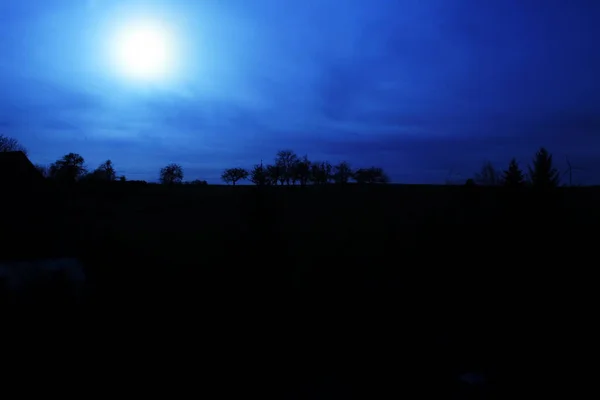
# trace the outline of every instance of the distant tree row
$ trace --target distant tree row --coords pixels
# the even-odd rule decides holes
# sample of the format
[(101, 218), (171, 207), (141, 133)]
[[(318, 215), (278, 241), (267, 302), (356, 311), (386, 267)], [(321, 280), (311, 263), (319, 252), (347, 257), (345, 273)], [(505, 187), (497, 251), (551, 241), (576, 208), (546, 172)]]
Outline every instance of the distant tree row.
[(531, 164), (528, 168), (529, 174), (526, 175), (521, 169), (515, 158), (511, 160), (506, 170), (500, 172), (495, 169), (491, 162), (485, 162), (479, 173), (475, 175), (474, 179), (468, 179), (467, 184), (472, 185), (476, 184), (486, 186), (502, 186), (515, 188), (529, 186), (540, 188), (553, 188), (558, 186), (560, 182), (560, 175), (556, 168), (553, 167), (553, 156), (543, 147), (536, 152)]
[(90, 172), (85, 166), (84, 158), (80, 155), (75, 153), (69, 153), (48, 166), (36, 164), (36, 167), (40, 172), (44, 176), (60, 182), (71, 183), (78, 181), (92, 181), (96, 182), (103, 181), (114, 181), (118, 180), (122, 181), (126, 180), (124, 176), (118, 178), (112, 161), (108, 160), (99, 165), (97, 168)]
[(272, 164), (258, 164), (249, 170), (242, 168), (229, 168), (224, 171), (220, 178), (226, 183), (234, 185), (238, 182), (247, 179), (256, 185), (262, 186), (271, 185), (299, 185), (304, 186), (309, 184), (322, 185), (331, 183), (346, 184), (352, 180), (358, 183), (389, 183), (389, 178), (382, 168), (376, 167), (354, 169), (345, 161), (333, 166), (327, 161), (310, 161), (307, 156), (300, 157), (291, 150), (281, 150), (277, 154)]
[[(300, 157), (291, 150), (279, 150), (272, 164), (256, 164), (249, 170), (237, 167), (225, 169), (221, 176), (223, 182), (234, 185), (246, 179), (258, 186), (275, 185), (323, 185), (331, 183), (346, 184), (352, 181), (361, 184), (380, 184), (389, 183), (389, 178), (382, 168), (374, 167), (353, 169), (349, 163), (344, 161), (334, 165), (326, 161), (310, 161), (307, 156)], [(498, 172), (490, 162), (485, 162), (480, 171), (471, 179), (466, 180), (468, 185), (519, 187), (530, 186), (541, 188), (556, 188), (560, 182), (560, 174), (553, 165), (553, 157), (543, 146), (536, 153), (528, 170), (528, 174), (524, 173), (514, 157), (505, 170)], [(46, 177), (63, 182), (90, 181), (127, 181), (124, 176), (117, 177), (116, 171), (111, 160), (106, 160), (90, 173), (85, 166), (84, 157), (75, 153), (69, 153), (48, 166), (37, 164), (36, 168)], [(159, 169), (159, 180), (163, 185), (183, 184), (184, 172), (180, 165), (173, 163)], [(0, 152), (21, 151), (27, 154), (27, 150), (15, 139), (0, 135)], [(206, 181), (196, 180), (186, 184), (199, 185), (207, 185)]]
[[(352, 180), (358, 183), (389, 183), (389, 178), (382, 168), (375, 167), (354, 169), (346, 162), (333, 165), (326, 161), (310, 161), (307, 156), (300, 158), (292, 150), (282, 150), (277, 153), (274, 163), (266, 165), (262, 163), (256, 165), (250, 170), (238, 167), (225, 169), (221, 176), (222, 181), (228, 184), (235, 185), (239, 182), (247, 179), (256, 185), (262, 186), (271, 185), (305, 185), (309, 184), (320, 185), (331, 183), (346, 184)], [(160, 169), (159, 182), (169, 185), (183, 183), (184, 173), (182, 166), (172, 163)], [(191, 184), (206, 184), (206, 181), (195, 181)]]

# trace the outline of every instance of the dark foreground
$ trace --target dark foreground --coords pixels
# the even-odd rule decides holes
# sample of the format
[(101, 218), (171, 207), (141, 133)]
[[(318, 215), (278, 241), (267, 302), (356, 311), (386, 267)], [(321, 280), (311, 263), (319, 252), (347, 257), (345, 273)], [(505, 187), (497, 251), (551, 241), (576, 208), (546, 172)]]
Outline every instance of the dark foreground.
[[(8, 193), (4, 196), (1, 249), (3, 260), (72, 257), (81, 260), (87, 277), (84, 295), (53, 299), (47, 290), (33, 293), (28, 304), (5, 301), (4, 309), (47, 318), (60, 327), (73, 326), (85, 337), (93, 332), (107, 342), (125, 343), (129, 351), (117, 353), (160, 375), (166, 369), (188, 382), (204, 382), (196, 390), (205, 391), (210, 387), (247, 393), (273, 388), (287, 398), (352, 398), (423, 397), (464, 398), (515, 397), (529, 390), (573, 393), (587, 378), (585, 355), (591, 353), (596, 260), (595, 239), (599, 219), (600, 191), (594, 188), (561, 189), (550, 194), (478, 188), (425, 186), (273, 188), (262, 190), (252, 187), (175, 187), (114, 185), (105, 187), (51, 188)], [(466, 384), (465, 372), (486, 380), (481, 384)], [(182, 373), (190, 374), (189, 362), (199, 371), (184, 379)]]

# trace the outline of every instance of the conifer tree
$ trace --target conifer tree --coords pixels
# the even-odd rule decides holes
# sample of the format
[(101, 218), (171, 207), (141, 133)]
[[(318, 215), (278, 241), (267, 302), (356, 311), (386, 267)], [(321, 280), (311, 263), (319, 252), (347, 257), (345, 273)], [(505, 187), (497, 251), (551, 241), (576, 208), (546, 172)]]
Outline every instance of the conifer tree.
[(559, 174), (552, 164), (552, 156), (543, 146), (536, 154), (533, 160), (533, 164), (528, 168), (532, 186), (538, 188), (553, 188), (558, 186), (559, 182)]
[(521, 170), (515, 158), (513, 158), (510, 162), (508, 169), (503, 172), (503, 182), (506, 187), (522, 187), (525, 181), (523, 172)]

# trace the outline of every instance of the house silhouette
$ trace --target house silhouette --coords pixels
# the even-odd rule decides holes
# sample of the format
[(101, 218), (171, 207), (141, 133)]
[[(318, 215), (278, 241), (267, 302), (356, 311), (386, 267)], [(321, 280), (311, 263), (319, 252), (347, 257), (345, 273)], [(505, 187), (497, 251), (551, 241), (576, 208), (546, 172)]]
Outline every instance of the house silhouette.
[(40, 171), (36, 168), (22, 151), (16, 151), (12, 152), (0, 152), (0, 187), (12, 187), (16, 186), (23, 187), (29, 187), (39, 185), (44, 181), (44, 178)]

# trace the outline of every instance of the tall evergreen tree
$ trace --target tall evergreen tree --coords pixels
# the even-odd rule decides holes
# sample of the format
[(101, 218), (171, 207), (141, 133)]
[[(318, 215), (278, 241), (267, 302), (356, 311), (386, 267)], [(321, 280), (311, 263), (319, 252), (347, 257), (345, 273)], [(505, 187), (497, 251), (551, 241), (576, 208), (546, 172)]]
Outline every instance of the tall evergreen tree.
[(506, 187), (523, 187), (525, 180), (524, 175), (517, 162), (516, 159), (513, 158), (510, 162), (508, 169), (503, 172), (503, 182)]
[(552, 156), (543, 146), (535, 155), (532, 166), (529, 166), (529, 173), (532, 186), (538, 188), (553, 188), (558, 186), (560, 178), (558, 171), (553, 166)]

